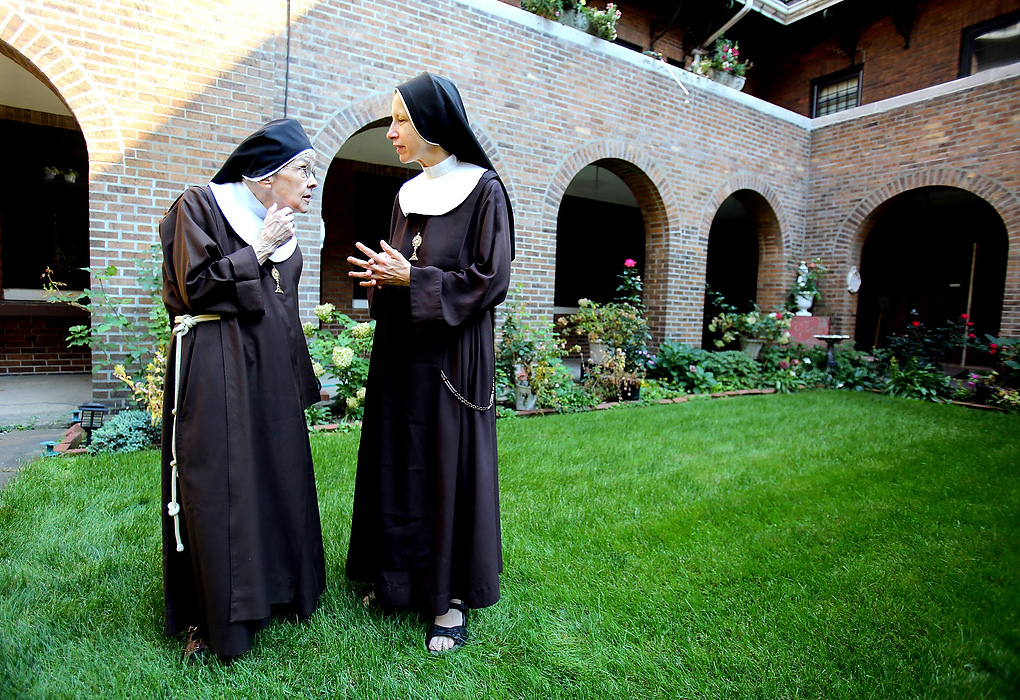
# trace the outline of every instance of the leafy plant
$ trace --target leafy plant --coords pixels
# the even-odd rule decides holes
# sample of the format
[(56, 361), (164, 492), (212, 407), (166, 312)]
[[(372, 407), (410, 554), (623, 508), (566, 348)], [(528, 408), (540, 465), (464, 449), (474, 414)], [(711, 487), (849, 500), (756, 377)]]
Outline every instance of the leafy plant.
[(614, 41), (617, 37), (617, 33), (616, 24), (623, 14), (614, 3), (607, 3), (604, 10), (588, 7), (583, 8), (590, 18), (595, 35), (607, 41)]
[(889, 362), (889, 373), (884, 388), (884, 393), (897, 397), (915, 399), (943, 403), (950, 394), (950, 378), (941, 371), (921, 362), (915, 357), (911, 357), (902, 363), (894, 356)]
[(761, 365), (744, 352), (738, 351), (720, 351), (709, 353), (704, 365), (705, 370), (713, 375), (719, 386), (719, 390), (729, 391), (760, 388), (762, 381)]
[[(529, 386), (536, 395), (540, 406), (554, 395), (546, 383), (554, 380), (555, 371), (550, 368), (571, 351), (579, 351), (579, 347), (568, 349), (564, 340), (555, 331), (554, 325), (548, 321), (531, 318), (527, 310), (527, 303), (519, 298), (519, 292), (516, 288), (511, 292), (509, 300), (504, 304), (504, 316), (500, 331), (500, 337), (495, 349), (497, 370), (497, 392), (504, 400), (513, 395), (515, 386)], [(545, 403), (543, 407), (556, 407)]]
[(712, 319), (708, 328), (710, 332), (719, 332), (722, 336), (713, 341), (716, 346), (722, 348), (740, 338), (764, 340), (769, 343), (786, 344), (790, 339), (789, 328), (793, 315), (787, 310), (764, 313), (755, 303), (753, 310), (746, 313), (739, 313), (735, 311), (724, 311)]
[(626, 259), (620, 277), (616, 300), (604, 305), (580, 298), (578, 312), (568, 317), (561, 317), (557, 323), (575, 333), (587, 337), (590, 343), (605, 343), (612, 350), (622, 350), (626, 358), (626, 371), (643, 376), (655, 360), (647, 349), (650, 333), (641, 297), (642, 282), (634, 260)]
[(998, 378), (997, 383), (1016, 389), (1020, 389), (1020, 338), (1010, 338), (998, 337), (986, 334), (987, 345), (982, 348), (996, 362)]
[(911, 310), (906, 323), (904, 333), (890, 339), (889, 349), (901, 364), (911, 359), (915, 360), (917, 364), (934, 368), (940, 368), (943, 361), (956, 351), (960, 350), (965, 343), (979, 347), (968, 331), (972, 324), (965, 313), (952, 322), (948, 320), (937, 326), (930, 326), (919, 320), (916, 310)]
[(687, 393), (710, 393), (721, 389), (721, 386), (710, 368), (712, 353), (690, 345), (673, 341), (661, 343), (654, 367), (649, 370), (649, 376), (666, 382), (672, 387)]
[[(302, 325), (317, 378), (330, 377), (336, 381), (336, 393), (334, 403), (350, 421), (360, 419), (363, 413), (370, 354), (376, 322), (359, 323), (342, 313), (337, 313), (333, 304), (326, 303), (315, 307), (314, 312), (321, 325), (317, 328), (310, 322)], [(337, 327), (336, 331), (327, 326)]]
[(521, 8), (527, 11), (549, 19), (555, 20), (559, 17), (564, 8), (563, 0), (522, 0), (521, 4)]
[(130, 452), (151, 448), (160, 442), (160, 430), (146, 411), (134, 409), (129, 409), (112, 416), (99, 428), (93, 431), (91, 442), (88, 447), (88, 451), (98, 453)]
[(639, 386), (642, 378), (639, 374), (628, 369), (628, 364), (626, 353), (620, 348), (616, 348), (613, 354), (609, 356), (605, 362), (598, 364), (589, 362), (588, 370), (584, 382), (585, 387), (598, 401), (622, 401), (630, 391)]
[(310, 431), (316, 425), (327, 425), (333, 422), (333, 418), (332, 413), (329, 407), (320, 403), (321, 404), (315, 404), (304, 410), (306, 425)]
[[(127, 311), (134, 306), (134, 300), (109, 293), (107, 287), (120, 273), (114, 264), (103, 268), (83, 268), (95, 281), (95, 285), (80, 292), (65, 291), (66, 283), (52, 279), (53, 272), (48, 267), (43, 275), (47, 301), (54, 303), (64, 303), (86, 311), (90, 316), (90, 325), (76, 325), (69, 328), (68, 345), (90, 347), (94, 357), (93, 373), (123, 365), (124, 370), (121, 374), (128, 376), (135, 382), (146, 382), (146, 367), (161, 356), (164, 363), (171, 332), (170, 322), (162, 301), (162, 253), (159, 244), (152, 244), (147, 258), (138, 261), (134, 267), (137, 272), (137, 283), (149, 300), (147, 314), (131, 314)], [(162, 393), (162, 379), (158, 379), (160, 372), (148, 372), (150, 379), (159, 383), (158, 392)], [(146, 388), (145, 393), (155, 392), (157, 387)]]

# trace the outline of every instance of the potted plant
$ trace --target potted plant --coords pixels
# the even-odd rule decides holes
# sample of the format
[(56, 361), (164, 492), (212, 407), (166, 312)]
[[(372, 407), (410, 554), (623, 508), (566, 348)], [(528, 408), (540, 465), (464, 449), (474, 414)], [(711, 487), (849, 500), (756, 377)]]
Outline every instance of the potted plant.
[(691, 71), (738, 90), (743, 88), (746, 72), (754, 64), (739, 59), (740, 54), (738, 44), (720, 36), (716, 41), (712, 52), (704, 56), (691, 66)]
[(527, 11), (545, 18), (553, 20), (558, 20), (563, 10), (563, 0), (522, 0), (521, 4), (521, 8)]
[(546, 384), (551, 381), (557, 381), (556, 374), (552, 369), (569, 352), (563, 340), (555, 332), (551, 322), (529, 321), (525, 309), (526, 303), (513, 298), (505, 304), (505, 316), (500, 331), (500, 337), (496, 349), (496, 363), (505, 397), (508, 383), (512, 383), (515, 408), (519, 410), (529, 410), (535, 407), (538, 398), (547, 389)]
[(604, 10), (592, 8), (587, 8), (590, 21), (590, 27), (589, 32), (607, 41), (614, 41), (617, 37), (616, 25), (622, 14), (614, 3), (608, 3)]
[(828, 270), (823, 266), (820, 257), (809, 262), (801, 261), (798, 270), (798, 275), (788, 294), (786, 309), (791, 310), (796, 309), (796, 316), (811, 316), (810, 307), (822, 297), (817, 283)]
[(631, 371), (637, 371), (647, 356), (647, 343), (650, 335), (641, 297), (642, 281), (634, 259), (626, 259), (621, 274), (616, 298), (613, 302), (603, 305), (584, 299), (579, 300), (579, 309), (577, 313), (560, 319), (559, 323), (570, 328), (573, 332), (587, 337), (591, 350), (591, 360), (597, 364), (602, 364), (618, 349), (623, 349)]
[(745, 313), (738, 313), (731, 307), (714, 317), (709, 325), (709, 331), (722, 333), (722, 337), (715, 340), (715, 345), (720, 348), (739, 339), (743, 350), (755, 360), (763, 348), (775, 343), (784, 344), (788, 343), (790, 338), (789, 328), (793, 314), (788, 311), (763, 312), (755, 303), (753, 310)]

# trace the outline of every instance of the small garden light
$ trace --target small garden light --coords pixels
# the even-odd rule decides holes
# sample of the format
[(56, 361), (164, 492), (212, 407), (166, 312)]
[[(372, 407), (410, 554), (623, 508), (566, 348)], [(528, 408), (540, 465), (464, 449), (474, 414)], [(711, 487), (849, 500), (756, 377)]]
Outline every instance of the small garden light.
[(80, 422), (81, 428), (86, 431), (87, 437), (85, 445), (90, 445), (93, 431), (102, 426), (109, 409), (98, 403), (87, 403), (79, 406)]

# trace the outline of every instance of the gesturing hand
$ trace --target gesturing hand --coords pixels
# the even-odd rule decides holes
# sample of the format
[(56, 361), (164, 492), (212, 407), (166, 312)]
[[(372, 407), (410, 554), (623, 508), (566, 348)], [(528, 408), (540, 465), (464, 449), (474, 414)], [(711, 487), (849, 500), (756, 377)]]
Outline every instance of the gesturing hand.
[(274, 202), (269, 208), (261, 229), (253, 246), (259, 262), (262, 265), (278, 247), (289, 240), (295, 234), (295, 228), (292, 209), (287, 206), (280, 210)]
[(410, 286), (410, 264), (402, 254), (384, 241), (380, 241), (381, 252), (376, 252), (359, 242), (355, 246), (369, 258), (364, 260), (349, 256), (348, 262), (361, 267), (361, 271), (355, 270), (349, 272), (349, 276), (361, 279), (360, 285), (366, 287), (388, 284), (394, 286)]

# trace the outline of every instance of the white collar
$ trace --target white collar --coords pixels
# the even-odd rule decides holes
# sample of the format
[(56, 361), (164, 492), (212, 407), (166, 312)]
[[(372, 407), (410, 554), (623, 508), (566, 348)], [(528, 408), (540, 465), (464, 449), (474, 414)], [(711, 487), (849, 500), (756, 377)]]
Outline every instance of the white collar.
[(434, 216), (446, 214), (464, 202), (474, 189), (486, 169), (472, 163), (461, 163), (455, 156), (451, 156), (435, 166), (425, 167), (421, 173), (403, 185), (399, 190), (398, 199), (401, 210), (405, 216), (415, 214)]
[[(224, 184), (209, 183), (209, 187), (218, 206), (232, 228), (245, 243), (254, 246), (263, 224), (268, 209), (262, 204), (244, 182), (222, 183)], [(293, 254), (297, 246), (296, 236), (277, 248), (268, 259), (276, 263), (285, 261)]]

